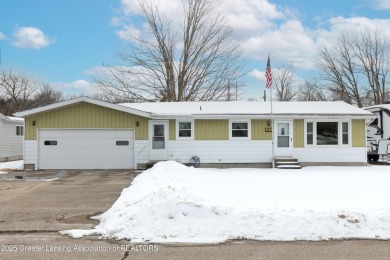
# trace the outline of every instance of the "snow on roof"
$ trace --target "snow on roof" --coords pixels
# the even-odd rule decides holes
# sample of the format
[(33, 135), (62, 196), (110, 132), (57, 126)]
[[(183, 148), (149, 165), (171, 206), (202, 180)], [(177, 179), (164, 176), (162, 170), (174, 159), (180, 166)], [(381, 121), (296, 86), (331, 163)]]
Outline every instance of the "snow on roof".
[[(271, 112), (271, 106), (270, 102), (240, 101), (232, 101), (228, 102), (165, 102), (143, 103), (128, 103), (118, 104), (120, 105), (143, 111), (148, 112), (155, 116), (183, 116), (187, 115), (198, 116), (238, 115), (269, 115)], [(273, 115), (318, 115), (341, 116), (350, 115), (354, 116), (371, 117), (372, 113), (340, 101), (307, 101), (303, 102), (273, 102)]]
[(133, 108), (121, 106), (107, 102), (90, 98), (88, 97), (79, 97), (73, 99), (60, 102), (28, 110), (20, 112), (14, 113), (15, 116), (20, 117), (24, 117), (56, 109), (61, 108), (68, 106), (73, 105), (84, 102), (104, 107), (110, 108), (116, 110), (141, 116), (145, 117), (149, 117), (149, 114), (142, 111), (131, 109)]
[(7, 116), (7, 118), (11, 121), (20, 122), (24, 122), (24, 119), (22, 118), (17, 117), (13, 117)]
[(25, 119), (16, 117), (4, 116), (4, 115), (0, 113), (0, 119), (4, 120), (5, 121), (17, 123), (22, 123), (25, 121), (23, 120)]
[(372, 106), (366, 107), (363, 108), (369, 111), (374, 111), (382, 109), (385, 109), (390, 110), (390, 104), (381, 104)]

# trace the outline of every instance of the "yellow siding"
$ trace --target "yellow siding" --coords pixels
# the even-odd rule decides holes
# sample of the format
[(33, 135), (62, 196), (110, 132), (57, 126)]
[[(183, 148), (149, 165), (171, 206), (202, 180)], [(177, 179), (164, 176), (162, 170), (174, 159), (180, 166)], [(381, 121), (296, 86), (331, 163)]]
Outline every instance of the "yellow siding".
[(169, 140), (176, 140), (176, 120), (172, 119), (174, 120), (169, 120)]
[(229, 140), (229, 120), (195, 120), (195, 140)]
[(251, 120), (251, 140), (272, 140), (272, 132), (265, 132), (266, 128), (271, 128), (271, 126), (269, 126), (268, 127), (267, 122), (270, 122), (270, 120)]
[(302, 119), (294, 119), (293, 122), (293, 144), (294, 148), (303, 148), (304, 146), (304, 120)]
[(365, 120), (363, 119), (353, 119), (352, 122), (352, 147), (365, 147), (366, 145), (366, 141), (365, 124)]
[[(107, 108), (87, 103), (78, 104), (30, 116), (25, 118), (26, 123), (25, 136), (25, 140), (36, 140), (37, 129), (40, 128), (116, 128), (131, 128), (135, 129), (135, 140), (148, 140), (148, 119), (146, 118)], [(36, 122), (36, 126), (32, 126), (32, 121)], [(139, 127), (135, 126), (137, 121), (139, 122)]]

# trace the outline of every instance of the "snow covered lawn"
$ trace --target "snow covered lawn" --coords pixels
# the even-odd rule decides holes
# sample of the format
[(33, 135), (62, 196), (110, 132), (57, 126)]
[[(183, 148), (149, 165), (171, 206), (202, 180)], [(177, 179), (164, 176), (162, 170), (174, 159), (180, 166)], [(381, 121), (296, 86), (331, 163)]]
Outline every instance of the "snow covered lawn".
[(2, 162), (0, 164), (0, 174), (4, 174), (10, 172), (8, 171), (19, 170), (23, 170), (24, 168), (24, 164), (23, 160), (16, 160), (18, 161)]
[(214, 243), (234, 239), (279, 240), (312, 240), (352, 238), (390, 239), (390, 168), (386, 166), (346, 167), (305, 167), (299, 170), (257, 169), (197, 169), (184, 166), (175, 162), (163, 162), (156, 164), (153, 168), (142, 173), (135, 179), (130, 187), (123, 190), (121, 195), (109, 210), (97, 217), (101, 221), (93, 230), (69, 230), (60, 232), (77, 238), (86, 235), (97, 234), (107, 238), (126, 239), (136, 242), (173, 242)]

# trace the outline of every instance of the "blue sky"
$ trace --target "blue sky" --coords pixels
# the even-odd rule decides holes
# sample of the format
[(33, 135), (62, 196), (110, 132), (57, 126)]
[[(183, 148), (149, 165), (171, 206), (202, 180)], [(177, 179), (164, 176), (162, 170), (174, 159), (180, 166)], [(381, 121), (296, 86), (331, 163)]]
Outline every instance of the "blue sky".
[[(102, 64), (118, 65), (117, 51), (126, 46), (127, 34), (142, 34), (136, 0), (3, 0), (0, 5), (0, 32), (1, 68), (14, 68), (40, 78), (66, 93), (91, 93), (93, 89), (91, 75), (96, 75)], [(341, 31), (352, 31), (365, 27), (378, 29), (386, 35), (390, 33), (390, 0), (340, 0), (336, 1), (274, 0), (220, 0), (222, 8), (235, 31), (234, 38), (242, 47), (248, 74), (245, 79), (245, 97), (260, 97), (264, 87), (264, 72), (267, 54), (271, 52), (271, 62), (274, 69), (283, 64), (292, 64), (298, 80), (308, 79), (317, 73), (314, 64), (319, 47), (332, 45)], [(165, 15), (173, 18), (180, 9), (180, 0), (158, 0)]]

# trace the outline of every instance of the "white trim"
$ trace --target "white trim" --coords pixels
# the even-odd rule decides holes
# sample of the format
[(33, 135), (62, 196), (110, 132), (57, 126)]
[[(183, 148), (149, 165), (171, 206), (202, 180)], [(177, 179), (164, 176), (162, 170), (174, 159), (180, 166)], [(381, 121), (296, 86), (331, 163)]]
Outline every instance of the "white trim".
[[(335, 148), (339, 147), (350, 148), (352, 147), (352, 124), (350, 118), (349, 120), (345, 119), (334, 120), (328, 119), (318, 119), (314, 120), (304, 120), (304, 147), (311, 148)], [(337, 122), (338, 124), (338, 144), (336, 145), (318, 145), (317, 142), (317, 123), (319, 122)], [(348, 125), (348, 144), (342, 144), (342, 123), (347, 121)], [(310, 123), (309, 122), (313, 123), (313, 144), (307, 144), (307, 123)]]
[[(229, 122), (229, 140), (234, 141), (240, 140), (238, 141), (247, 140), (251, 140), (251, 119), (240, 119), (242, 120), (237, 119), (233, 120), (234, 119), (230, 119)], [(233, 137), (232, 134), (232, 123), (246, 123), (248, 126), (248, 130), (247, 128), (248, 133), (248, 137)]]
[(20, 117), (24, 117), (44, 112), (51, 110), (60, 108), (84, 102), (112, 109), (140, 116), (150, 118), (150, 113), (136, 109), (110, 103), (99, 100), (92, 99), (87, 97), (81, 97), (73, 99), (53, 104), (37, 108), (21, 112), (14, 113), (15, 116)]
[[(182, 141), (189, 140), (194, 140), (194, 119), (176, 119), (176, 140), (184, 140)], [(189, 137), (180, 137), (179, 134), (179, 123), (189, 123), (187, 122), (191, 123), (191, 136)]]

